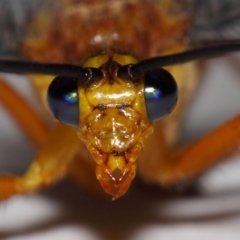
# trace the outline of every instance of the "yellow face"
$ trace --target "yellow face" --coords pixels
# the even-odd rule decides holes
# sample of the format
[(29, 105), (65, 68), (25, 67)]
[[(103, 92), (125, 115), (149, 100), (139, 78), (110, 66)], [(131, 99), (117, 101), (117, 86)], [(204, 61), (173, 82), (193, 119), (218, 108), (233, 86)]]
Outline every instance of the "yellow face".
[(113, 55), (101, 55), (89, 60), (83, 67), (98, 67), (103, 73), (103, 78), (87, 86), (79, 82), (79, 107), (80, 119), (78, 131), (78, 136), (86, 145), (89, 151), (92, 155), (97, 165), (96, 172), (97, 178), (101, 183), (106, 192), (110, 193), (115, 199), (125, 193), (135, 175), (136, 167), (136, 160), (143, 146), (144, 139), (152, 132), (152, 127), (148, 119), (145, 105), (143, 80), (134, 83), (126, 79), (121, 79), (117, 76), (117, 72), (120, 66), (133, 63), (137, 60), (129, 56), (115, 54)]

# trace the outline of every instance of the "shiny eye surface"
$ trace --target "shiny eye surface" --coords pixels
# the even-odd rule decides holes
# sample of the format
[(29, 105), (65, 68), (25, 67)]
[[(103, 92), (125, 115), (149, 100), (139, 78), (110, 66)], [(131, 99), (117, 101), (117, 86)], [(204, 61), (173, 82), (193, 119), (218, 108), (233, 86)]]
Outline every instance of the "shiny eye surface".
[(47, 101), (50, 109), (53, 115), (60, 121), (68, 125), (77, 127), (78, 126), (79, 118), (79, 107), (78, 88), (77, 79), (72, 77), (62, 76), (57, 76), (51, 83), (48, 89), (47, 97)]
[(167, 71), (163, 69), (153, 70), (148, 72), (144, 77), (145, 81), (145, 100), (148, 117), (151, 122), (156, 121), (162, 118), (170, 113), (173, 109), (177, 101), (177, 85), (172, 75)]

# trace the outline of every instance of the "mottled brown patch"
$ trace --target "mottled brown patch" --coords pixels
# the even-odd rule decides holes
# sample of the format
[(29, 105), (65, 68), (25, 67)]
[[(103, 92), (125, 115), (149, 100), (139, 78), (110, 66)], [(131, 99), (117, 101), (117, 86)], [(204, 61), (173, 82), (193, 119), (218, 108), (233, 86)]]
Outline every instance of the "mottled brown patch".
[(177, 13), (176, 8), (177, 5), (171, 1), (164, 0), (159, 2), (146, 0), (114, 1), (91, 1), (69, 0), (63, 2), (61, 9), (53, 13), (48, 22), (40, 18), (33, 24), (34, 33), (38, 25), (38, 34), (30, 35), (28, 39), (22, 44), (22, 51), (30, 58), (34, 60), (46, 62), (57, 62), (81, 64), (88, 58), (99, 54), (112, 52), (132, 54), (141, 59), (159, 55), (175, 50), (184, 40), (184, 34), (189, 25), (189, 20), (187, 16), (181, 12)]

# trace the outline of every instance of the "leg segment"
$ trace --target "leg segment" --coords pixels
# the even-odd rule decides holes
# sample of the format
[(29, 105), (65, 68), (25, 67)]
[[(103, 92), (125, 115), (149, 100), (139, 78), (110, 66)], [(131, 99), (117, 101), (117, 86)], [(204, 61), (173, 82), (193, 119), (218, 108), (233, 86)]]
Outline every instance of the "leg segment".
[(29, 137), (32, 142), (39, 146), (39, 145), (43, 143), (46, 138), (47, 134), (49, 133), (49, 129), (47, 125), (42, 121), (23, 99), (11, 88), (3, 81), (2, 82), (0, 78), (0, 101), (16, 121), (21, 128), (24, 132)]
[(51, 132), (46, 124), (42, 121), (22, 98), (4, 82), (0, 80), (0, 101), (13, 117), (21, 128), (33, 142), (36, 146), (41, 146), (46, 139), (45, 143), (28, 170), (25, 175), (20, 177), (16, 176), (0, 176), (0, 201), (8, 198), (14, 195), (33, 191), (43, 186), (51, 183), (62, 177), (71, 161), (77, 153), (79, 149), (80, 143), (76, 136), (76, 130), (72, 128), (60, 124)]
[(55, 129), (51, 133), (44, 144), (33, 162), (28, 170), (24, 175), (20, 177), (14, 176), (0, 176), (0, 201), (8, 198), (14, 195), (25, 193), (29, 192), (34, 191), (40, 188), (48, 185), (63, 177), (66, 173), (68, 167), (71, 162), (74, 158), (78, 151), (81, 144), (76, 135), (76, 129), (69, 127), (59, 123)]
[[(140, 162), (140, 169), (141, 173), (146, 180), (150, 182), (158, 182), (161, 184), (174, 184), (182, 180), (190, 178), (199, 175), (205, 171), (221, 161), (239, 147), (240, 141), (240, 116), (238, 116), (217, 129), (192, 145), (186, 149), (177, 154), (174, 153), (164, 157), (159, 161), (154, 157), (155, 159), (149, 162), (154, 162), (155, 164), (154, 169), (153, 167), (149, 167), (147, 163), (143, 167), (143, 161)], [(147, 159), (144, 160), (148, 161)]]

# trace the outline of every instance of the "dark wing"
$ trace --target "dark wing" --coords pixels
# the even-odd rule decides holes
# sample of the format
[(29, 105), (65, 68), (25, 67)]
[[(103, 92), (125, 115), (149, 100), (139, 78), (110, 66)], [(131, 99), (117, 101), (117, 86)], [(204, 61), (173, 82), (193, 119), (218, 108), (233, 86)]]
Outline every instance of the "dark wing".
[[(187, 36), (192, 44), (193, 45), (201, 45), (207, 42), (220, 42), (226, 40), (240, 39), (240, 0), (172, 0), (176, 7), (177, 11), (186, 11), (192, 20), (192, 25), (188, 31)], [(17, 49), (18, 45), (26, 35), (28, 29), (28, 25), (32, 18), (42, 9), (48, 9), (54, 4), (60, 4), (60, 1), (46, 0), (0, 0), (0, 54), (1, 58), (17, 54)]]
[(208, 42), (220, 42), (225, 40), (229, 40), (240, 39), (240, 0), (193, 0), (191, 7), (192, 7), (191, 12), (193, 24), (188, 33), (188, 36), (193, 44), (197, 45)]
[(1, 0), (0, 3), (0, 54), (1, 58), (6, 56), (7, 57), (15, 56), (18, 51), (18, 45), (25, 36), (28, 29), (28, 25), (31, 21), (31, 20), (39, 10), (46, 6), (46, 4), (50, 2), (47, 0)]

